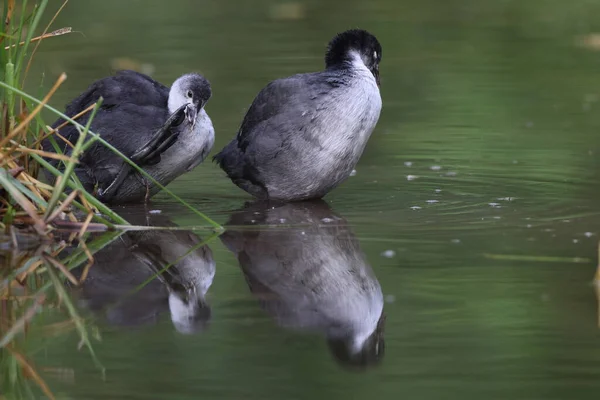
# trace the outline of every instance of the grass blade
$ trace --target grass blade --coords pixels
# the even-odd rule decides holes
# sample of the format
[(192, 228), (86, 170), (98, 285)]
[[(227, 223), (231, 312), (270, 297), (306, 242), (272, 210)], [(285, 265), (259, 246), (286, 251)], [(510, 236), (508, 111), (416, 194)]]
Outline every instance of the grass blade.
[(0, 348), (3, 348), (9, 344), (14, 338), (18, 334), (23, 330), (27, 322), (29, 322), (35, 315), (44, 302), (46, 298), (44, 294), (39, 294), (35, 299), (33, 305), (25, 312), (21, 318), (15, 322), (3, 337), (0, 341)]
[[(71, 189), (80, 190), (85, 199), (103, 214), (107, 216), (116, 223), (128, 225), (129, 223), (85, 190), (81, 185), (78, 186), (72, 181), (67, 183)], [(35, 154), (32, 154), (32, 158), (36, 160), (41, 165), (53, 174), (58, 177), (63, 174), (41, 157)], [(97, 216), (95, 217), (108, 225), (109, 229), (114, 229), (114, 225), (111, 223)]]
[(85, 127), (80, 134), (75, 147), (72, 152), (71, 159), (66, 163), (64, 172), (61, 176), (61, 179), (57, 179), (57, 182), (45, 213), (44, 218), (48, 218), (58, 203), (60, 196), (63, 192), (74, 170), (76, 164), (75, 160), (79, 158), (84, 143), (92, 121), (102, 103), (102, 98), (100, 98), (96, 104), (95, 108), (93, 109), (90, 117), (87, 122)]
[(24, 87), (24, 84), (32, 63), (34, 56), (38, 49), (40, 45), (42, 40), (48, 37), (52, 37), (65, 34), (71, 32), (71, 28), (63, 28), (48, 34), (47, 33), (51, 26), (54, 22), (57, 17), (62, 11), (67, 4), (69, 0), (65, 0), (61, 6), (58, 10), (54, 15), (40, 36), (36, 38), (31, 39), (29, 42), (38, 41), (30, 57), (27, 65), (25, 69), (23, 78), (22, 83), (22, 87)]
[(25, 42), (21, 47), (21, 56), (18, 61), (17, 59), (16, 70), (21, 72), (24, 57), (27, 52), (28, 47), (40, 21), (48, 2), (48, 0), (41, 0), (38, 6), (34, 12), (33, 21), (28, 25), (27, 36)]
[(79, 190), (75, 190), (69, 194), (65, 200), (61, 203), (59, 207), (57, 207), (51, 215), (47, 218), (45, 220), (46, 224), (51, 222), (58, 217), (58, 215), (66, 209), (74, 200), (79, 194)]
[(31, 218), (34, 222), (34, 228), (38, 234), (45, 235), (47, 230), (47, 226), (39, 216), (35, 207), (18, 189), (11, 181), (13, 178), (6, 169), (0, 167), (0, 183), (4, 188), (23, 209)]
[[(9, 140), (16, 136), (19, 132), (26, 128), (31, 120), (39, 113), (49, 100), (55, 92), (66, 79), (66, 74), (62, 73), (57, 80), (54, 85), (44, 98), (39, 102), (37, 107), (13, 130), (5, 137), (0, 141), (0, 147), (5, 147)], [(9, 105), (10, 108), (10, 102)]]
[(79, 333), (82, 343), (88, 348), (94, 363), (102, 372), (104, 374), (105, 369), (99, 361), (91, 344), (86, 327), (85, 328), (84, 320), (80, 317), (67, 292), (57, 275), (52, 266), (48, 265), (47, 270), (56, 292), (62, 300), (66, 307)]
[(45, 382), (39, 375), (35, 369), (27, 360), (23, 355), (8, 346), (7, 350), (8, 349), (11, 354), (18, 362), (21, 366), (40, 388), (47, 397), (52, 400), (56, 400), (54, 396)]

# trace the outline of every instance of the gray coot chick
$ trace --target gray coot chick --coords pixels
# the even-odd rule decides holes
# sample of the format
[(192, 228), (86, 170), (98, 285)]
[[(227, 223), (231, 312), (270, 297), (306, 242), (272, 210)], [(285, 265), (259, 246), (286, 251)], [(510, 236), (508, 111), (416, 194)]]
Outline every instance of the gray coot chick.
[(235, 138), (214, 158), (235, 184), (257, 198), (290, 201), (321, 198), (347, 178), (357, 163), (378, 120), (382, 105), (379, 88), (379, 65), (382, 54), (381, 46), (375, 36), (363, 30), (350, 30), (337, 35), (329, 44), (325, 59), (326, 69), (321, 72), (301, 74), (273, 81), (260, 91), (248, 111)]
[[(216, 264), (210, 248), (206, 245), (198, 247), (202, 240), (192, 232), (167, 230), (152, 230), (147, 231), (127, 232), (94, 255), (95, 261), (82, 285), (76, 289), (80, 303), (99, 315), (104, 315), (108, 323), (117, 326), (140, 326), (156, 323), (160, 315), (169, 314), (174, 327), (178, 332), (186, 334), (203, 332), (208, 326), (211, 316), (211, 308), (205, 297), (214, 279)], [(142, 215), (139, 209), (130, 210), (127, 206), (122, 211), (127, 220), (135, 224), (157, 226), (175, 226), (165, 215)], [(80, 268), (74, 271), (75, 276), (79, 277), (84, 269)], [(193, 246), (197, 248), (180, 260)], [(164, 269), (169, 263), (176, 263), (165, 270)]]
[[(274, 206), (272, 202), (260, 202), (249, 205), (246, 209), (233, 214), (221, 239), (230, 250), (235, 253), (252, 294), (259, 299), (261, 307), (276, 320), (277, 324), (288, 329), (321, 333), (325, 337), (335, 359), (346, 366), (367, 367), (379, 363), (384, 355), (384, 341), (383, 332), (385, 319), (383, 294), (379, 283), (360, 248), (358, 241), (345, 219), (335, 214), (323, 200), (295, 203), (285, 203)], [(237, 227), (251, 224), (252, 230)]]
[[(65, 115), (73, 117), (103, 97), (103, 102), (91, 124), (92, 130), (135, 162), (161, 184), (166, 185), (182, 174), (193, 169), (204, 160), (212, 148), (214, 141), (214, 130), (211, 120), (203, 108), (212, 94), (210, 84), (203, 76), (194, 73), (181, 76), (169, 88), (143, 74), (126, 70), (95, 82), (83, 93), (67, 105)], [(85, 189), (91, 192), (97, 187), (98, 198), (107, 203), (139, 202), (157, 193), (160, 189), (134, 170), (118, 156), (100, 143), (96, 143), (83, 153), (75, 170)], [(69, 124), (59, 129), (59, 133), (74, 145), (80, 133), (75, 126)], [(67, 143), (56, 138), (63, 153), (70, 154), (72, 149)], [(45, 151), (55, 151), (49, 139), (41, 143)], [(76, 120), (84, 126), (90, 113)], [(59, 119), (51, 127), (56, 128), (66, 121)], [(57, 167), (58, 162), (53, 159), (52, 164)]]

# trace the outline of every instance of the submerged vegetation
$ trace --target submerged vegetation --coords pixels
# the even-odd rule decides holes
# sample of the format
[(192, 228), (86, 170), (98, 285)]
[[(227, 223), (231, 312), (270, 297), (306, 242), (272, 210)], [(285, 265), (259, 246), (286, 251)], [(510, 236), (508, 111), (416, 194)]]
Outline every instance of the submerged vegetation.
[[(1, 114), (0, 135), (0, 382), (0, 398), (30, 398), (34, 392), (40, 390), (49, 398), (55, 398), (30, 358), (31, 348), (28, 332), (36, 327), (41, 308), (52, 311), (52, 323), (46, 323), (41, 329), (49, 335), (71, 330), (77, 331), (80, 338), (79, 346), (87, 348), (97, 366), (102, 370), (91, 343), (89, 326), (79, 315), (64, 286), (65, 280), (76, 287), (86, 278), (87, 272), (93, 263), (93, 254), (117, 238), (126, 230), (143, 228), (133, 226), (85, 190), (73, 172), (79, 155), (95, 141), (100, 141), (153, 182), (158, 183), (113, 147), (91, 131), (90, 127), (93, 116), (101, 104), (101, 100), (86, 111), (92, 115), (85, 127), (75, 121), (80, 115), (70, 119), (47, 103), (67, 78), (64, 72), (40, 100), (23, 91), (38, 46), (45, 40), (72, 32), (68, 26), (53, 31), (52, 23), (69, 1), (64, 2), (46, 27), (40, 32), (40, 22), (48, 4), (48, 0), (24, 1), (6, 0), (2, 6), (2, 20), (0, 35), (0, 110)], [(77, 143), (69, 143), (73, 149), (69, 156), (60, 153), (56, 142), (62, 139), (56, 130), (51, 129), (40, 113), (44, 109), (50, 110), (55, 117), (61, 117), (78, 127), (81, 134)], [(221, 231), (220, 226), (163, 187), (164, 191), (207, 222), (207, 229)], [(50, 136), (58, 153), (43, 152), (40, 148), (41, 141)], [(44, 183), (40, 173), (45, 168), (57, 177), (52, 185)], [(85, 269), (79, 280), (72, 275), (70, 270), (83, 264)], [(63, 166), (60, 170), (52, 167), (46, 160), (50, 158), (60, 160)]]

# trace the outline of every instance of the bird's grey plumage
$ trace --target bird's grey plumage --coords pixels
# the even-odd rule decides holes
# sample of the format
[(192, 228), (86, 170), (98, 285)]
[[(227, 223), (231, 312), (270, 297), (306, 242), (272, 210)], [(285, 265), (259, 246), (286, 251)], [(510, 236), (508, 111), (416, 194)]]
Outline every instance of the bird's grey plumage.
[[(345, 219), (337, 215), (323, 201), (279, 204), (256, 203), (233, 215), (227, 225), (231, 227), (221, 236), (221, 240), (237, 257), (251, 291), (260, 301), (263, 308), (282, 326), (291, 329), (321, 332), (327, 339), (333, 352), (339, 360), (352, 364), (369, 364), (378, 360), (383, 356), (383, 296), (380, 286)], [(255, 229), (235, 229), (241, 225), (252, 225)]]
[[(202, 107), (211, 96), (210, 83), (199, 74), (187, 74), (177, 79), (171, 89), (144, 75), (133, 71), (120, 71), (116, 75), (96, 81), (66, 107), (66, 115), (73, 117), (94, 103), (102, 96), (103, 102), (91, 124), (90, 129), (130, 158), (146, 145), (156, 132), (162, 128), (173, 112), (176, 103), (172, 98), (178, 99), (181, 118), (176, 118), (174, 124), (167, 126), (164, 140), (170, 140), (157, 152), (151, 152), (151, 157), (143, 159), (140, 166), (162, 185), (166, 185), (183, 173), (192, 169), (204, 160), (214, 144), (214, 131), (211, 120)], [(101, 144), (96, 142), (80, 158), (76, 171), (86, 190), (91, 192), (96, 185), (102, 190), (107, 190), (125, 164), (123, 160)], [(161, 190), (137, 173), (130, 173), (109, 202), (120, 203), (142, 201), (148, 193), (150, 197)], [(69, 124), (59, 130), (60, 134), (74, 144), (80, 136), (75, 126)], [(69, 155), (71, 150), (68, 144), (56, 139), (64, 152)], [(45, 151), (54, 151), (51, 141), (47, 139), (42, 144)], [(89, 117), (88, 113), (76, 120), (84, 125)], [(183, 91), (193, 93), (194, 101), (186, 99)], [(53, 124), (53, 128), (60, 126), (65, 120), (59, 119)], [(189, 114), (194, 116), (193, 122), (186, 119)], [(57, 167), (58, 162), (53, 159), (52, 164)], [(186, 101), (194, 103), (184, 107)]]
[[(159, 314), (169, 314), (176, 329), (182, 333), (193, 333), (203, 330), (209, 322), (211, 311), (205, 297), (215, 276), (215, 263), (209, 246), (201, 246), (166, 270), (161, 272), (169, 263), (174, 263), (193, 247), (201, 244), (201, 239), (191, 232), (181, 231), (165, 231), (153, 230), (126, 233), (118, 239), (94, 255), (95, 262), (81, 287), (77, 289), (80, 302), (93, 311), (104, 315), (109, 323), (121, 326), (136, 326), (155, 323)], [(125, 217), (133, 223), (145, 225), (143, 218), (148, 218), (151, 225), (174, 226), (165, 216), (146, 216), (124, 210)], [(154, 275), (158, 275), (141, 289), (135, 290)], [(74, 271), (75, 276), (81, 276), (83, 267)]]
[(333, 39), (327, 54), (327, 68), (321, 72), (301, 74), (273, 81), (260, 91), (246, 114), (236, 137), (214, 158), (235, 184), (258, 198), (291, 201), (319, 198), (326, 194), (347, 178), (358, 161), (378, 120), (382, 105), (378, 85), (378, 64), (381, 58), (381, 48), (375, 38), (366, 31), (346, 31)]

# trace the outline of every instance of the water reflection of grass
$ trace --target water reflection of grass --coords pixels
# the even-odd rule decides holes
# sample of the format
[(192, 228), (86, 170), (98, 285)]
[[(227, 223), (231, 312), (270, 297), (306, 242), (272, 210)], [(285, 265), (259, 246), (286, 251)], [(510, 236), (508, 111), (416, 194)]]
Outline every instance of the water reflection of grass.
[[(88, 256), (120, 235), (120, 233), (105, 233), (98, 237), (82, 242), (83, 246), (74, 249), (68, 257), (61, 256), (67, 245), (66, 241), (59, 243), (43, 244), (36, 249), (25, 252), (5, 252), (4, 257), (0, 256), (0, 265), (4, 267), (0, 287), (0, 306), (2, 310), (0, 322), (0, 347), (2, 354), (0, 362), (0, 381), (4, 394), (12, 398), (30, 398), (32, 383), (42, 390), (48, 398), (53, 398), (46, 385), (37, 366), (29, 356), (45, 346), (38, 345), (41, 336), (61, 334), (77, 331), (79, 338), (79, 347), (86, 347), (90, 354), (95, 365), (103, 372), (103, 368), (95, 354), (91, 341), (90, 327), (88, 322), (82, 318), (62, 283), (65, 277), (77, 285), (79, 281), (70, 274), (69, 270), (87, 262), (87, 269), (92, 264)], [(48, 324), (49, 319), (54, 322)]]

